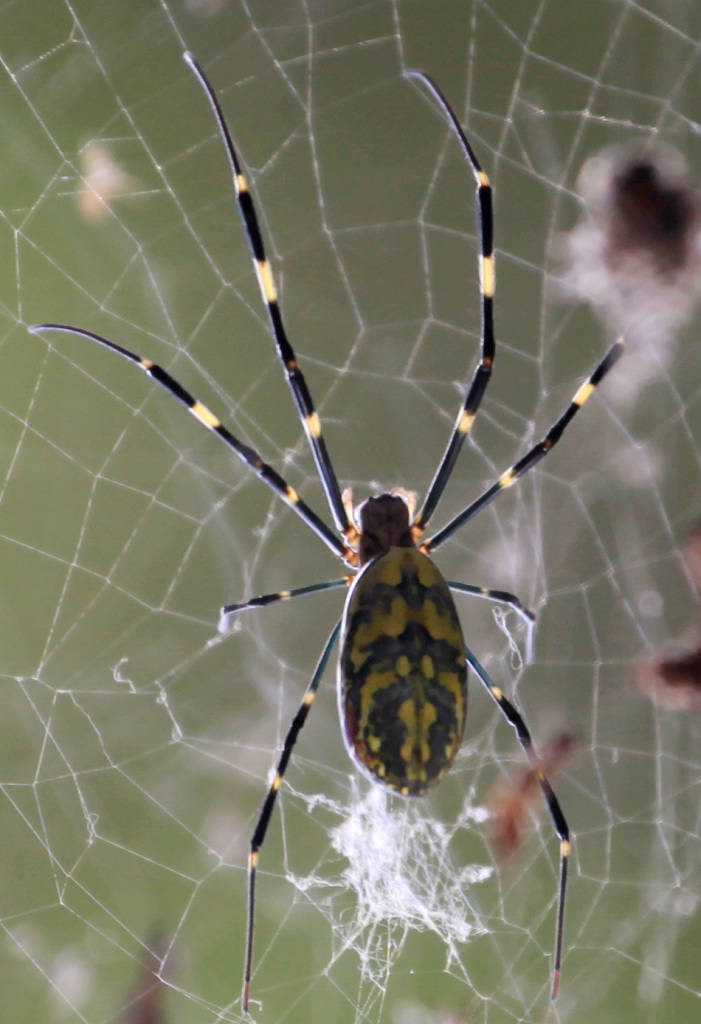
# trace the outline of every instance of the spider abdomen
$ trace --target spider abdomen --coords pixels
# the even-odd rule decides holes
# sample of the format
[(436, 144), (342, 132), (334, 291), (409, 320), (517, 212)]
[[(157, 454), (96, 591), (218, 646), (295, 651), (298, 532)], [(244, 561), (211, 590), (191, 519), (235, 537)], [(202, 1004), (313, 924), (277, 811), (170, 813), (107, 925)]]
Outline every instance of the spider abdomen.
[(449, 769), (460, 746), (464, 730), (467, 698), (466, 667), (462, 631), (448, 585), (432, 561), (413, 547), (393, 547), (367, 565), (353, 583), (345, 604), (338, 681), (339, 712), (348, 751), (362, 769), (386, 786), (405, 795), (420, 795), (437, 783)]

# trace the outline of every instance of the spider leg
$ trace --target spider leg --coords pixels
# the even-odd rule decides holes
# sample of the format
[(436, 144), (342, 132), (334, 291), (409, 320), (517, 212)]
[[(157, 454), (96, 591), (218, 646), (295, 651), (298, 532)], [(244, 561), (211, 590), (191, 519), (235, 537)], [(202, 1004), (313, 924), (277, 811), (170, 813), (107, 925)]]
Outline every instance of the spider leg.
[(535, 614), (523, 605), (518, 597), (506, 591), (475, 586), (455, 581), (447, 581), (448, 588), (454, 592), (467, 594), (508, 605), (518, 613), (526, 624), (527, 631), (525, 649), (525, 662), (531, 664), (533, 653), (533, 634), (535, 622)]
[(552, 426), (543, 439), (511, 467), (502, 474), (496, 482), (437, 533), (432, 537), (419, 545), (421, 551), (426, 554), (434, 550), (487, 505), (500, 493), (515, 482), (548, 454), (559, 440), (567, 426), (600, 382), (622, 355), (624, 350), (624, 338), (619, 338), (609, 349), (590, 377), (580, 386), (566, 410)]
[(284, 590), (255, 597), (241, 603), (235, 603), (223, 606), (221, 610), (219, 624), (219, 632), (226, 633), (230, 627), (230, 620), (233, 615), (249, 608), (265, 606), (278, 601), (287, 600), (295, 597), (350, 585), (355, 577), (354, 575), (347, 575), (342, 578), (304, 586), (288, 590)]
[(455, 466), (459, 453), (471, 427), (490, 379), (495, 352), (493, 321), (493, 301), (495, 278), (493, 247), (493, 209), (491, 185), (476, 156), (455, 114), (443, 93), (427, 74), (416, 71), (406, 71), (406, 75), (422, 82), (436, 98), (460, 144), (475, 180), (477, 231), (479, 239), (479, 280), (481, 299), (481, 357), (458, 413), (453, 430), (429, 489), (422, 508), (414, 524), (414, 531), (416, 539), (423, 532), (440, 499)]
[(214, 433), (251, 468), (268, 487), (281, 497), (335, 554), (344, 559), (353, 555), (330, 528), (299, 496), (295, 490), (270, 466), (264, 462), (256, 451), (242, 442), (202, 403), (197, 400), (162, 367), (113, 342), (94, 332), (73, 326), (55, 323), (41, 323), (28, 328), (32, 334), (46, 331), (62, 331), (80, 336), (96, 342), (135, 363), (170, 394), (186, 407), (198, 421)]
[(272, 814), (279, 789), (294, 745), (303, 726), (315, 697), (323, 672), (338, 637), (341, 625), (340, 619), (331, 631), (301, 702), (285, 737), (282, 750), (272, 782), (261, 808), (256, 826), (250, 842), (248, 865), (248, 889), (246, 943), (242, 992), (242, 1007), (244, 1012), (248, 1011), (249, 995), (252, 963), (255, 901), (255, 885), (259, 851), (263, 843)]
[(504, 697), (500, 688), (494, 684), (486, 671), (469, 649), (464, 647), (467, 660), (509, 724), (513, 727), (522, 748), (533, 766), (556, 833), (560, 841), (560, 870), (558, 892), (558, 901), (553, 962), (553, 979), (551, 998), (555, 999), (558, 993), (560, 976), (568, 861), (570, 852), (570, 837), (569, 828), (559, 802), (535, 755), (529, 730), (520, 714), (511, 702)]
[(240, 164), (220, 103), (204, 71), (192, 55), (186, 51), (182, 56), (193, 71), (207, 96), (229, 159), (237, 203), (248, 241), (261, 293), (280, 360), (300, 418), (308, 439), (328, 504), (338, 530), (346, 535), (352, 529), (345, 510), (338, 482), (322, 433), (321, 424), (303, 374), (297, 362), (295, 353), (288, 339), (281, 315), (273, 273), (266, 256), (261, 232), (253, 200)]

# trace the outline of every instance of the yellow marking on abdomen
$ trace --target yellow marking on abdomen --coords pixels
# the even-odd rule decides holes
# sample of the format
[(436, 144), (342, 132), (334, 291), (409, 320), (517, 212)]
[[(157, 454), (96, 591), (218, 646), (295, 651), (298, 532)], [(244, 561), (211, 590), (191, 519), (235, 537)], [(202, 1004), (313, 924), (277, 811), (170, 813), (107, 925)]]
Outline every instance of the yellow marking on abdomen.
[(444, 640), (447, 644), (458, 652), (462, 652), (462, 638), (459, 627), (449, 615), (445, 615), (431, 600), (425, 600), (422, 617), (425, 628), (433, 640)]
[(490, 183), (489, 179), (487, 175), (484, 171), (480, 170), (477, 175), (479, 183), (482, 187), (490, 187)]
[[(463, 715), (463, 692), (460, 680), (458, 676), (455, 672), (445, 671), (440, 671), (437, 677), (439, 683), (442, 688), (449, 691), (455, 700), (456, 712), (460, 717)], [(464, 655), (462, 660), (464, 663)]]
[(432, 679), (435, 674), (435, 670), (433, 661), (429, 654), (424, 654), (421, 659), (420, 666), (422, 675), (427, 679)]
[(377, 574), (378, 581), (384, 584), (397, 587), (402, 577), (402, 570), (401, 557), (397, 554), (392, 553), (391, 555), (385, 557), (379, 572)]
[(140, 358), (140, 365), (147, 371), (153, 368), (154, 364), (151, 360), (144, 358)]
[(190, 408), (190, 412), (207, 427), (214, 430), (220, 426), (220, 421), (205, 405), (197, 400)]
[(397, 674), (401, 677), (406, 677), (411, 670), (411, 664), (409, 659), (404, 653), (397, 658), (395, 667)]
[(442, 578), (434, 564), (426, 557), (417, 559), (411, 549), (401, 549), (407, 552), (406, 559), (408, 564), (416, 568), (419, 581), (424, 587), (430, 587), (441, 584)]
[(240, 173), (236, 175), (235, 182), (236, 189), (239, 194), (248, 192), (247, 182), (245, 176)]
[(285, 490), (284, 497), (290, 504), (294, 504), (298, 503), (299, 499), (299, 495), (297, 493), (292, 487), (288, 485)]
[(267, 260), (261, 260), (256, 263), (260, 285), (266, 302), (271, 303), (277, 301), (277, 295), (271, 269)]
[(381, 636), (399, 637), (405, 629), (409, 618), (409, 610), (405, 600), (400, 596), (393, 598), (388, 612), (384, 612), (381, 608), (377, 607), (370, 620), (359, 624), (353, 643), (352, 656), (357, 652), (363, 652), (363, 658), (367, 657), (367, 649)]
[[(384, 671), (379, 670), (369, 671), (364, 674), (361, 696), (361, 709), (359, 715), (359, 720), (366, 724), (378, 691), (383, 691), (396, 681), (396, 668), (391, 667)], [(362, 659), (356, 667), (362, 670), (366, 656), (362, 654)]]
[(560, 847), (562, 857), (565, 858), (569, 856), (570, 850), (570, 842), (564, 838), (561, 842)]
[(595, 387), (595, 385), (588, 380), (580, 386), (573, 398), (573, 404), (577, 405), (578, 407), (583, 405), (590, 396)]

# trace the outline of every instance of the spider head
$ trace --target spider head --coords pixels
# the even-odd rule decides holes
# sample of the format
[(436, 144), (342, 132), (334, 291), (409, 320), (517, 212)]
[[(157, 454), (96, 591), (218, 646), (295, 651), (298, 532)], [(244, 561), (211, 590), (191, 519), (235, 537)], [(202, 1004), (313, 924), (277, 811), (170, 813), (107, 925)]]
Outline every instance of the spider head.
[(414, 543), (410, 527), (410, 520), (413, 512), (414, 496), (401, 489), (396, 489), (391, 492), (371, 497), (361, 504), (356, 511), (360, 534), (358, 545), (359, 564), (363, 565), (379, 555), (383, 554), (393, 547), (412, 547)]

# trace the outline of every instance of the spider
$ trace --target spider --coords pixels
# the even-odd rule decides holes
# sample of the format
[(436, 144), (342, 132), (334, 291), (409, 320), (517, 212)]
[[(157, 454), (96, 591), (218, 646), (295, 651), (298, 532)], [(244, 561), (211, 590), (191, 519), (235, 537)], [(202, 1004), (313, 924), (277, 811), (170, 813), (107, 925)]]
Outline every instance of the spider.
[(512, 593), (447, 580), (428, 557), (500, 494), (536, 465), (556, 444), (570, 422), (623, 352), (623, 338), (613, 344), (545, 436), (437, 533), (423, 537), (449, 480), (490, 381), (495, 353), (493, 322), (494, 271), (492, 193), (490, 183), (445, 95), (424, 72), (406, 71), (431, 94), (456, 137), (475, 182), (481, 309), (481, 354), (423, 505), (416, 514), (414, 496), (400, 488), (370, 497), (355, 509), (350, 489), (341, 492), (309, 390), (286, 332), (254, 205), (217, 95), (197, 61), (187, 52), (183, 55), (208, 99), (228, 158), (235, 194), (276, 349), (313, 456), (335, 529), (331, 528), (259, 454), (237, 437), (163, 368), (92, 331), (65, 324), (41, 323), (29, 329), (34, 332), (62, 331), (85, 337), (136, 363), (241, 458), (352, 571), (339, 578), (264, 595), (223, 607), (219, 627), (224, 632), (232, 615), (245, 609), (329, 589), (349, 587), (342, 616), (330, 633), (286, 737), (250, 842), (242, 1005), (248, 1011), (253, 954), (256, 874), (259, 856), (290, 755), (312, 705), (327, 662), (340, 638), (337, 693), (342, 732), (351, 758), (372, 781), (404, 796), (422, 796), (446, 774), (455, 759), (465, 728), (468, 663), (513, 730), (535, 771), (559, 841), (559, 867), (551, 997), (557, 996), (560, 975), (568, 859), (570, 851), (569, 828), (557, 798), (534, 753), (530, 733), (522, 717), (465, 644), (451, 590), (507, 604), (532, 625), (534, 617)]

